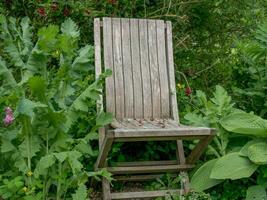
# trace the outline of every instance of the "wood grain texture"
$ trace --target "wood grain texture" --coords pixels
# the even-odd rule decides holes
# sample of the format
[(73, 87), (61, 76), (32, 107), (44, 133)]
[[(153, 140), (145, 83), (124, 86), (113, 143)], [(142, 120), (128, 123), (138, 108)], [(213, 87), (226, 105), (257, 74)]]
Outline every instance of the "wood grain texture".
[(140, 59), (139, 36), (139, 24), (137, 19), (131, 19), (130, 21), (131, 41), (132, 64), (133, 70), (133, 77), (134, 97), (134, 118), (143, 118), (143, 111), (144, 113), (143, 107), (143, 94), (142, 71), (140, 63)]
[(152, 116), (152, 95), (150, 69), (149, 57), (148, 46), (148, 35), (147, 24), (147, 20), (143, 19), (139, 19), (139, 32), (140, 54), (142, 74), (143, 95), (143, 108), (144, 118), (149, 120)]
[(133, 174), (150, 173), (169, 172), (177, 172), (183, 170), (188, 170), (193, 168), (195, 166), (193, 165), (159, 165), (157, 166), (136, 166), (112, 167), (108, 167), (107, 170), (113, 174)]
[(125, 106), (124, 95), (124, 75), (122, 59), (122, 49), (121, 26), (121, 22), (120, 18), (112, 18), (112, 22), (113, 44), (113, 59), (114, 67), (115, 87), (115, 100), (116, 114), (116, 118), (120, 119), (124, 118), (125, 113), (124, 110)]
[(150, 71), (151, 81), (152, 109), (152, 117), (155, 119), (161, 118), (161, 101), (160, 88), (159, 69), (158, 65), (157, 48), (157, 39), (156, 24), (155, 20), (148, 20), (147, 24), (148, 28), (148, 41), (149, 57)]
[[(133, 89), (134, 85), (133, 80), (132, 57), (131, 45), (131, 41), (130, 24), (129, 19), (122, 19), (121, 22), (121, 28), (122, 36), (121, 34), (122, 46), (122, 63), (124, 74), (124, 89), (125, 109), (125, 113), (124, 117), (129, 118), (133, 117), (134, 115), (134, 93)], [(140, 107), (140, 105), (137, 106)]]
[(156, 25), (157, 45), (156, 43), (157, 49), (158, 64), (159, 72), (160, 91), (161, 99), (160, 97), (161, 103), (160, 101), (161, 113), (161, 118), (166, 118), (170, 117), (170, 99), (169, 82), (167, 64), (166, 52), (166, 48), (165, 37), (165, 25), (164, 21), (160, 20), (156, 20)]
[[(95, 18), (94, 21), (94, 37), (95, 55), (95, 77), (97, 80), (102, 72), (101, 63), (101, 33), (100, 20), (99, 18)], [(106, 128), (102, 127), (98, 129), (99, 137), (99, 147), (101, 146), (105, 136), (105, 129)], [(101, 94), (99, 100), (97, 100), (97, 111), (99, 114), (102, 110), (103, 112), (103, 97)], [(102, 93), (102, 90), (101, 91)]]
[(150, 198), (161, 197), (165, 197), (167, 195), (178, 195), (182, 194), (182, 191), (178, 190), (161, 190), (157, 191), (152, 191), (134, 192), (125, 192), (111, 193), (111, 199), (127, 199), (144, 198)]
[(111, 18), (103, 18), (103, 36), (104, 56), (104, 61), (105, 69), (111, 69), (112, 71), (112, 76), (108, 77), (105, 82), (106, 90), (106, 111), (115, 114), (115, 97), (116, 95), (114, 86), (115, 82), (115, 74), (113, 66), (113, 48), (112, 50), (113, 44), (112, 29), (112, 25)]
[(167, 56), (168, 69), (169, 75), (169, 83), (171, 98), (171, 102), (170, 100), (171, 106), (171, 111), (172, 117), (175, 121), (179, 122), (178, 110), (176, 93), (175, 74), (174, 66), (173, 53), (172, 34), (172, 29), (171, 22), (167, 21), (169, 22), (166, 22), (166, 36), (167, 46), (166, 50)]

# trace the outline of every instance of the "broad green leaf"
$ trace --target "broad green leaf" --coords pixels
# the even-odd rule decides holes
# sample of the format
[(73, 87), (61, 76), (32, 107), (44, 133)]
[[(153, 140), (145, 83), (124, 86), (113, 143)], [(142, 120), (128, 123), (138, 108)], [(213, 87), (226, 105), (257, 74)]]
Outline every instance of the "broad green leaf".
[(61, 26), (61, 29), (62, 33), (63, 33), (72, 37), (75, 38), (79, 37), (80, 33), (78, 27), (72, 19), (69, 18), (63, 22)]
[(55, 162), (56, 160), (54, 156), (55, 155), (50, 155), (52, 154), (48, 155), (41, 157), (41, 158), (37, 164), (37, 166), (34, 173), (35, 173), (36, 176), (45, 174), (48, 168), (52, 166)]
[(252, 140), (246, 143), (242, 148), (239, 153), (240, 156), (243, 156), (248, 157), (248, 148), (253, 144), (255, 144), (262, 141), (263, 140), (257, 139), (253, 139), (255, 140)]
[(267, 164), (267, 143), (263, 141), (261, 142), (260, 142), (250, 145), (247, 150), (247, 154), (250, 160), (255, 163), (260, 165), (264, 165)]
[(255, 185), (257, 186), (250, 186), (247, 191), (246, 198), (246, 200), (267, 200), (267, 196), (266, 193), (265, 188), (259, 185)]
[(39, 152), (41, 148), (41, 143), (38, 137), (34, 136), (36, 137), (30, 137), (30, 139), (28, 142), (26, 138), (19, 146), (19, 149), (22, 156), (22, 157), (26, 158), (30, 157), (31, 158), (35, 156), (37, 152)]
[(75, 192), (76, 193), (72, 194), (72, 199), (75, 200), (87, 200), (87, 189), (85, 185), (83, 184), (81, 184)]
[(214, 186), (223, 182), (223, 180), (215, 179), (210, 178), (211, 171), (215, 164), (218, 159), (213, 159), (215, 160), (211, 160), (202, 165), (194, 174), (191, 180), (191, 186), (194, 190), (198, 191), (202, 191), (210, 188)]
[(230, 153), (218, 159), (218, 160), (215, 164), (211, 172), (211, 174), (210, 178), (217, 179), (229, 179), (233, 180), (250, 177), (256, 170), (259, 166), (251, 162), (248, 158), (240, 156), (239, 153), (235, 152), (236, 153)]
[(220, 124), (228, 131), (241, 134), (247, 135), (251, 135), (261, 137), (267, 137), (267, 120), (261, 118), (255, 115), (247, 113), (242, 113), (238, 112), (240, 113), (234, 113), (227, 116), (222, 119), (221, 118)]
[(34, 109), (42, 107), (47, 107), (46, 105), (39, 102), (34, 102), (28, 99), (21, 99), (19, 102), (16, 110), (15, 113), (16, 117), (18, 115), (25, 115), (29, 117), (33, 117), (34, 115)]

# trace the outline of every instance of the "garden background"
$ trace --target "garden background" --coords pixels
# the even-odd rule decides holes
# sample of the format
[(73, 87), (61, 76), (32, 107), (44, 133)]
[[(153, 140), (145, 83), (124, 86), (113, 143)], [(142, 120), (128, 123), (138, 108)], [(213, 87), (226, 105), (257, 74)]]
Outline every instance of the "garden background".
[[(105, 78), (110, 72), (104, 73), (98, 81), (94, 79), (93, 18), (106, 16), (161, 19), (172, 21), (179, 115), (183, 124), (214, 127), (218, 129), (218, 134), (191, 174), (192, 186), (197, 192), (205, 191), (208, 195), (201, 193), (195, 193), (183, 198), (194, 199), (232, 200), (245, 199), (266, 199), (267, 175), (267, 123), (266, 119), (267, 115), (267, 24), (266, 20), (267, 4), (266, 0), (139, 0), (70, 0), (66, 1), (32, 0), (0, 0), (0, 7), (0, 115), (3, 121), (0, 126), (0, 199), (75, 199), (80, 200), (88, 198), (95, 199), (95, 192), (101, 189), (99, 181), (102, 176), (112, 180), (111, 175), (105, 170), (94, 172), (93, 165), (98, 154), (97, 129), (113, 120), (109, 113), (97, 114), (95, 102), (98, 98)], [(175, 156), (175, 143), (141, 143), (141, 151), (134, 152), (137, 146), (116, 144), (109, 156), (118, 161), (145, 159), (171, 158)], [(163, 179), (150, 183), (144, 183), (142, 187), (153, 189), (178, 188), (181, 177), (172, 178), (167, 175)], [(113, 183), (117, 190), (123, 189), (125, 185)], [(186, 143), (187, 151), (193, 147), (195, 143)], [(166, 199), (178, 199), (181, 197), (166, 197)]]

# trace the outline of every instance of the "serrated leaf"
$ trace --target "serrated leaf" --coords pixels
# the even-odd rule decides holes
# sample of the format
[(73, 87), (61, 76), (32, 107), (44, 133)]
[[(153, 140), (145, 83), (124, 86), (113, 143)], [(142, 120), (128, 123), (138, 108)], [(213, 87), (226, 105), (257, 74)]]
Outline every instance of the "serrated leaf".
[(211, 171), (218, 159), (213, 159), (215, 160), (211, 160), (202, 165), (194, 174), (191, 180), (191, 186), (194, 190), (198, 191), (202, 191), (210, 188), (224, 181), (222, 178), (222, 180), (218, 179), (214, 179), (210, 178)]
[(1, 80), (3, 80), (5, 84), (6, 85), (12, 87), (10, 88), (15, 88), (13, 87), (17, 86), (17, 83), (12, 73), (7, 67), (5, 62), (0, 55), (0, 74)]
[(235, 152), (236, 153), (230, 153), (218, 159), (213, 168), (212, 169), (210, 178), (217, 179), (229, 179), (234, 180), (243, 178), (247, 178), (249, 177), (257, 170), (258, 166), (250, 161), (248, 158), (240, 156), (239, 153)]
[(79, 158), (83, 155), (80, 152), (76, 151), (71, 151), (69, 152), (68, 153), (68, 161), (72, 169), (73, 173), (74, 174), (75, 174), (81, 171), (81, 170), (83, 166), (79, 160)]
[(42, 107), (47, 107), (46, 105), (39, 102), (34, 102), (28, 99), (21, 99), (18, 104), (17, 108), (15, 112), (15, 116), (20, 115), (25, 115), (29, 117), (33, 117), (34, 115), (34, 109)]
[(27, 49), (28, 52), (32, 47), (33, 45), (31, 38), (32, 38), (32, 27), (30, 25), (30, 19), (27, 17), (23, 17), (25, 18), (22, 18), (20, 25), (21, 25), (22, 31), (22, 40), (24, 44)]
[(81, 184), (75, 192), (75, 194), (72, 194), (72, 199), (75, 200), (87, 200), (87, 189), (85, 185), (83, 183), (82, 186)]
[(15, 146), (11, 143), (12, 142), (4, 138), (2, 138), (1, 143), (1, 153), (4, 153), (12, 151), (16, 149)]
[(64, 162), (68, 156), (68, 153), (66, 152), (59, 152), (61, 153), (56, 153), (52, 154), (57, 158), (57, 161), (58, 159), (60, 163)]
[(39, 160), (39, 163), (38, 161), (37, 166), (34, 173), (35, 173), (36, 176), (45, 174), (48, 168), (52, 166), (55, 162), (56, 160), (54, 156), (55, 155), (50, 155), (52, 154), (44, 156)]
[(108, 113), (102, 112), (97, 116), (96, 121), (96, 126), (97, 128), (106, 126), (107, 125), (111, 123), (114, 119), (114, 117), (112, 113)]
[(30, 136), (29, 144), (26, 138), (19, 146), (19, 149), (22, 157), (26, 158), (30, 157), (31, 158), (37, 155), (35, 154), (40, 151), (41, 147), (39, 138), (35, 136), (31, 137)]
[(89, 63), (92, 62), (93, 58), (92, 59), (93, 51), (93, 47), (89, 45), (86, 45), (86, 46), (82, 48), (79, 50), (79, 54), (75, 59), (72, 64), (72, 69), (78, 73), (85, 72), (87, 72), (88, 71), (90, 66)]
[(38, 76), (33, 76), (35, 77), (30, 78), (28, 82), (30, 88), (34, 95), (38, 96), (40, 98), (44, 98), (45, 94), (46, 87), (46, 83), (44, 79), (42, 77)]
[(93, 150), (90, 144), (84, 143), (86, 142), (81, 141), (80, 143), (75, 146), (75, 149), (82, 153), (83, 154), (87, 154), (91, 156), (97, 156), (97, 153), (93, 151)]
[(38, 38), (38, 43), (37, 43), (41, 50), (44, 50), (46, 52), (51, 52), (55, 50), (57, 41), (57, 37), (59, 30), (58, 26), (54, 25), (49, 25), (48, 27), (44, 27), (42, 28), (38, 31), (38, 35), (39, 39)]
[(187, 113), (184, 117), (187, 122), (187, 124), (189, 124), (195, 126), (201, 126), (199, 127), (204, 126), (204, 127), (208, 126), (207, 122), (204, 120), (202, 116), (195, 113)]
[(79, 37), (80, 33), (78, 27), (72, 19), (69, 18), (63, 22), (61, 26), (61, 29), (62, 33), (63, 33), (72, 37), (75, 38)]
[(259, 185), (255, 185), (257, 186), (250, 186), (247, 191), (246, 198), (246, 200), (267, 200), (267, 196), (266, 193), (265, 188)]

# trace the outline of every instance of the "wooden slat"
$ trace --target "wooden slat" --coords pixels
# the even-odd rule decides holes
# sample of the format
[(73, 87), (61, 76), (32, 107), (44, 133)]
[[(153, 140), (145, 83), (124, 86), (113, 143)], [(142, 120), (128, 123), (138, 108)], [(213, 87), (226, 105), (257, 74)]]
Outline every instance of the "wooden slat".
[(148, 20), (148, 45), (149, 53), (150, 73), (151, 79), (152, 99), (152, 115), (154, 119), (159, 118), (161, 118), (161, 103), (160, 86), (159, 71), (157, 55), (157, 39), (156, 24), (155, 20)]
[(178, 110), (176, 93), (175, 74), (174, 66), (173, 53), (172, 34), (172, 29), (171, 22), (167, 21), (169, 22), (166, 22), (166, 31), (167, 49), (166, 48), (167, 55), (167, 59), (169, 75), (169, 84), (171, 95), (171, 110), (172, 116), (175, 121), (179, 122)]
[(133, 89), (134, 85), (133, 81), (132, 64), (132, 57), (130, 31), (130, 24), (129, 19), (121, 19), (122, 43), (122, 61), (124, 73), (124, 84), (125, 92), (124, 90), (125, 103), (125, 116), (126, 118), (130, 118), (134, 116), (134, 94)]
[(178, 195), (182, 194), (182, 191), (178, 190), (162, 190), (158, 191), (152, 191), (134, 192), (127, 192), (111, 193), (111, 199), (127, 199), (144, 198), (148, 198), (161, 197), (165, 197), (167, 195)]
[(116, 167), (107, 167), (107, 170), (113, 174), (134, 174), (147, 173), (151, 173), (170, 172), (177, 172), (181, 170), (188, 170), (194, 167), (194, 165), (179, 165), (175, 164), (177, 165), (168, 165), (150, 166), (140, 166)]
[(133, 77), (134, 97), (134, 118), (143, 118), (143, 97), (142, 74), (140, 62), (140, 57), (139, 38), (139, 33), (138, 20), (136, 19), (130, 19), (130, 23), (131, 41), (131, 51), (132, 59), (131, 57), (132, 62), (133, 72)]
[(113, 135), (111, 134), (107, 134), (105, 137), (101, 147), (99, 153), (97, 160), (95, 164), (95, 169), (102, 168), (105, 166), (106, 160), (107, 157), (112, 145), (113, 141)]
[(143, 108), (144, 118), (149, 120), (152, 116), (152, 101), (151, 88), (150, 69), (149, 59), (148, 48), (148, 37), (147, 24), (147, 20), (143, 19), (142, 19), (140, 20), (139, 21), (139, 32), (140, 42), (139, 40), (140, 48), (140, 54), (142, 74), (143, 94)]
[(164, 160), (160, 161), (144, 161), (128, 162), (121, 162), (115, 163), (115, 166), (121, 167), (126, 166), (146, 166), (161, 165), (173, 165), (177, 164), (177, 161), (175, 160)]
[(114, 67), (115, 87), (115, 96), (116, 118), (121, 119), (124, 117), (124, 107), (125, 109), (124, 102), (125, 104), (124, 97), (124, 77), (122, 61), (122, 48), (121, 41), (122, 43), (121, 32), (121, 22), (119, 18), (112, 18), (112, 22), (113, 42), (113, 53), (114, 59), (113, 57)]
[(113, 59), (112, 40), (113, 42), (112, 35), (112, 29), (111, 18), (103, 18), (103, 35), (104, 55), (104, 61), (105, 69), (111, 69), (113, 74), (109, 77), (106, 80), (106, 85), (105, 83), (106, 89), (106, 111), (115, 114), (115, 97), (116, 95), (114, 85), (114, 79), (115, 75), (113, 65)]
[(195, 147), (187, 158), (187, 160), (186, 158), (187, 163), (194, 164), (200, 157), (205, 150), (209, 143), (211, 142), (215, 135), (211, 135), (209, 136), (208, 136), (200, 140), (199, 142)]
[[(97, 80), (102, 72), (101, 65), (101, 33), (100, 24), (100, 20), (99, 18), (95, 18), (94, 21), (94, 37), (95, 55), (95, 77)], [(102, 127), (98, 129), (99, 137), (99, 147), (101, 147), (103, 141), (105, 136), (105, 129), (106, 128)], [(103, 109), (103, 97), (101, 94), (99, 100), (97, 100), (97, 112), (100, 113)], [(101, 91), (102, 93), (102, 90)]]
[[(144, 181), (155, 180), (155, 179), (164, 177), (167, 174), (165, 173), (161, 174), (150, 174), (134, 175), (121, 175), (113, 176), (113, 178), (117, 181), (128, 181), (126, 182), (133, 181)], [(177, 177), (177, 173), (173, 172), (175, 173), (170, 173), (167, 175), (174, 178)]]
[(161, 104), (160, 102), (161, 108), (162, 118), (166, 118), (170, 117), (170, 99), (169, 86), (168, 73), (167, 66), (166, 53), (166, 49), (162, 47), (166, 47), (165, 38), (165, 26), (164, 21), (160, 20), (156, 20), (157, 40), (157, 50), (158, 56), (157, 54), (158, 60), (159, 73), (161, 100)]

